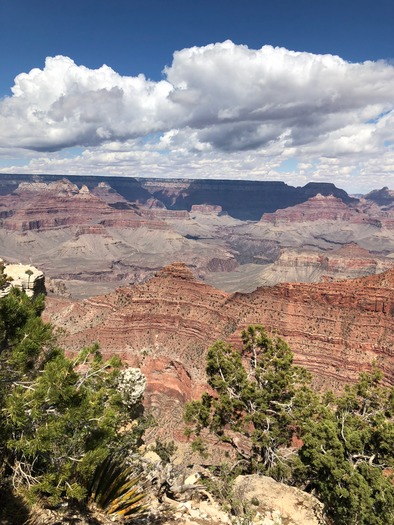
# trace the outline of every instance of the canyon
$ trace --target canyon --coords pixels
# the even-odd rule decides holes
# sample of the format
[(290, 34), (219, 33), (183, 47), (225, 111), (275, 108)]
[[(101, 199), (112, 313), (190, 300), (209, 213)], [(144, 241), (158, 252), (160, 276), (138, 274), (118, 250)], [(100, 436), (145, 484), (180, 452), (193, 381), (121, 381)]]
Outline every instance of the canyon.
[(311, 371), (316, 388), (340, 390), (375, 362), (384, 371), (386, 384), (394, 384), (394, 193), (386, 187), (356, 199), (330, 184), (311, 183), (301, 188), (293, 188), (282, 183), (230, 181), (201, 181), (89, 177), (25, 176), (8, 175), (0, 179), (0, 254), (8, 265), (22, 261), (45, 273), (48, 294), (44, 316), (59, 329), (59, 342), (71, 354), (97, 341), (105, 356), (118, 355), (130, 365), (141, 368), (148, 380), (146, 402), (161, 423), (161, 429), (178, 441), (184, 440), (180, 424), (184, 403), (197, 397), (206, 390), (205, 355), (210, 345), (218, 339), (225, 339), (239, 349), (241, 331), (250, 324), (263, 324), (271, 335), (284, 337), (293, 349), (296, 362)]
[(2, 175), (0, 180), (0, 255), (10, 263), (24, 261), (37, 267), (46, 273), (48, 290), (77, 298), (83, 298), (112, 291), (119, 287), (143, 282), (164, 266), (176, 261), (184, 261), (198, 278), (215, 287), (228, 292), (250, 292), (263, 285), (272, 285), (282, 282), (316, 282), (354, 278), (379, 273), (394, 266), (394, 195), (387, 187), (360, 198), (355, 198), (331, 184), (310, 183), (299, 189), (278, 182), (147, 179), (120, 177), (71, 177), (67, 179), (53, 175)]
[(184, 403), (199, 396), (207, 387), (205, 373), (205, 354), (210, 345), (218, 339), (227, 340), (239, 349), (241, 331), (250, 324), (263, 324), (271, 335), (284, 337), (294, 351), (295, 362), (311, 370), (316, 388), (340, 390), (347, 384), (356, 380), (360, 372), (370, 370), (373, 362), (384, 372), (386, 384), (394, 385), (394, 269), (372, 276), (350, 280), (310, 284), (302, 283), (284, 283), (271, 287), (261, 287), (251, 293), (226, 293), (199, 281), (183, 263), (175, 263), (160, 270), (154, 277), (139, 285), (118, 289), (114, 292), (80, 301), (52, 296), (47, 297), (45, 317), (60, 329), (60, 342), (71, 354), (97, 340), (105, 356), (118, 355), (132, 366), (140, 367), (148, 379), (146, 397), (147, 403), (160, 419), (164, 417), (163, 428), (177, 439), (183, 439), (178, 428)]

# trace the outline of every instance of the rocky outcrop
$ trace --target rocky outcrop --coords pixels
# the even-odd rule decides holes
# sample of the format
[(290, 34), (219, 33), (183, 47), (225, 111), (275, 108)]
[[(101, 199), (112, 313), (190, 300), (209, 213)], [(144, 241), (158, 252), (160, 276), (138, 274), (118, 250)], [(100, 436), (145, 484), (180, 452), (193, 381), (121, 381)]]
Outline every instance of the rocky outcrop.
[[(177, 260), (183, 260), (196, 270), (196, 275), (217, 287), (230, 291), (251, 291), (260, 286), (289, 281), (314, 282), (324, 279), (342, 279), (380, 272), (389, 267), (394, 259), (394, 212), (366, 199), (356, 201), (332, 185), (309, 184), (302, 188), (293, 188), (282, 183), (248, 182), (239, 181), (141, 180), (122, 178), (72, 177), (72, 182), (57, 176), (14, 177), (3, 175), (0, 181), (7, 188), (20, 178), (20, 185), (7, 195), (0, 197), (0, 252), (10, 260), (22, 260), (28, 257), (32, 264), (43, 269), (48, 277), (58, 280), (67, 279), (69, 291), (74, 297), (85, 297), (113, 290), (116, 286), (139, 282), (151, 277), (158, 268)], [(354, 242), (372, 255), (350, 254), (348, 258), (336, 251)], [(268, 211), (259, 222), (243, 222), (230, 215), (251, 219)]]
[(217, 215), (221, 213), (223, 211), (221, 206), (215, 205), (200, 204), (198, 205), (192, 205), (191, 210), (191, 214), (197, 213), (208, 214), (213, 214)]
[[(371, 362), (375, 361), (385, 374), (386, 381), (394, 385), (394, 355), (392, 351), (394, 344), (394, 269), (383, 274), (349, 281), (313, 284), (283, 284), (270, 288), (260, 288), (247, 296), (235, 293), (231, 301), (233, 308), (238, 302), (238, 308), (243, 315), (239, 328), (245, 327), (249, 324), (259, 322), (267, 327), (269, 331), (276, 331), (287, 340), (295, 353), (296, 361), (310, 370), (313, 374), (317, 385), (336, 389), (356, 379), (359, 373), (370, 369)], [(237, 344), (237, 332), (230, 338)]]
[[(2, 198), (0, 204), (0, 212), (3, 218), (0, 222), (0, 228), (8, 230), (21, 232), (35, 230), (41, 231), (76, 226), (81, 227), (101, 225), (105, 227), (136, 228), (147, 225), (151, 228), (158, 229), (164, 229), (168, 226), (159, 219), (152, 220), (149, 216), (143, 217), (138, 211), (131, 208), (116, 210), (98, 196), (90, 192), (86, 184), (79, 187), (65, 179), (58, 181), (47, 183), (21, 183), (14, 193)], [(103, 195), (108, 195), (108, 187), (101, 187), (96, 193)]]
[[(103, 352), (108, 355), (116, 353), (134, 366), (139, 366), (144, 370), (144, 363), (149, 359), (164, 358), (181, 364), (190, 376), (194, 384), (204, 380), (204, 355), (208, 345), (234, 330), (235, 319), (230, 319), (227, 313), (223, 311), (223, 306), (229, 295), (196, 280), (192, 273), (184, 264), (177, 263), (164, 268), (156, 276), (145, 283), (129, 288), (120, 288), (114, 293), (99, 297), (93, 297), (81, 302), (68, 302), (63, 299), (49, 298), (45, 315), (57, 325), (65, 322), (67, 326), (67, 335), (64, 340), (68, 349), (74, 351), (93, 340), (99, 341)], [(151, 386), (148, 380), (148, 391)], [(176, 364), (178, 372), (181, 368)]]
[[(153, 524), (168, 525), (239, 525), (247, 523), (263, 525), (323, 525), (327, 523), (322, 514), (322, 504), (314, 497), (300, 490), (275, 481), (271, 478), (256, 475), (250, 476), (240, 476), (236, 479), (233, 501), (216, 501), (212, 495), (206, 491), (201, 483), (201, 472), (211, 478), (210, 473), (196, 466), (188, 469), (179, 466), (176, 470), (172, 464), (163, 465), (155, 452), (147, 450), (139, 460), (144, 466), (143, 478), (145, 497), (143, 501), (146, 508), (144, 513), (133, 517), (133, 522), (143, 525)], [(108, 525), (112, 523), (129, 523), (130, 520), (114, 515), (107, 516), (97, 506), (90, 504), (82, 510), (70, 504), (49, 509), (34, 505), (28, 521), (32, 525)], [(8, 504), (3, 515), (8, 516), (7, 525), (18, 525), (22, 521), (12, 520), (12, 511)], [(166, 493), (158, 496), (154, 480), (165, 482), (167, 487)]]
[[(139, 178), (123, 177), (71, 176), (72, 182), (79, 186), (85, 183), (91, 192), (101, 183), (106, 183), (116, 192), (129, 202), (143, 204), (153, 197), (164, 204), (169, 209), (190, 211), (193, 205), (208, 205), (221, 206), (223, 211), (238, 219), (259, 221), (263, 213), (268, 213), (301, 203), (318, 194), (327, 195), (331, 194), (347, 203), (356, 202), (343, 190), (336, 188), (332, 183), (309, 183), (303, 187), (292, 187), (282, 182), (268, 181), (258, 181), (171, 179)], [(31, 182), (33, 176), (25, 175), (2, 174), (2, 178), (0, 186), (0, 195), (12, 190), (21, 182)], [(51, 175), (34, 176), (35, 182), (51, 182), (61, 180), (63, 176)]]
[[(212, 205), (221, 206), (223, 210), (233, 217), (243, 220), (259, 220), (263, 213), (273, 212), (280, 208), (284, 208), (301, 203), (319, 193), (323, 195), (333, 195), (348, 203), (357, 201), (348, 196), (346, 192), (337, 188), (333, 184), (325, 183), (309, 183), (302, 188), (296, 188), (289, 186), (282, 182), (266, 181), (248, 181), (214, 180), (166, 181), (154, 179), (148, 182), (140, 179), (144, 187), (152, 191), (154, 196), (166, 204), (167, 208), (191, 210), (193, 205)], [(171, 185), (172, 191), (168, 196), (168, 185)]]
[(0, 290), (0, 297), (7, 295), (12, 288), (17, 288), (24, 291), (29, 297), (34, 297), (41, 293), (46, 293), (45, 284), (45, 278), (43, 272), (31, 265), (17, 264), (4, 264), (4, 273), (7, 277), (9, 279), (6, 287)]
[(322, 525), (326, 523), (323, 516), (323, 506), (319, 500), (311, 495), (304, 492), (294, 487), (288, 486), (278, 482), (269, 477), (256, 475), (238, 476), (235, 481), (235, 497), (241, 501), (243, 506), (248, 508), (252, 521), (266, 525)]
[(127, 200), (110, 186), (107, 182), (100, 182), (96, 187), (92, 189), (92, 194), (96, 196), (106, 203), (109, 204), (127, 203)]
[(384, 187), (379, 190), (374, 190), (365, 195), (363, 199), (371, 201), (375, 203), (380, 206), (389, 208), (394, 206), (394, 191), (389, 189), (388, 187)]
[(274, 263), (266, 266), (261, 275), (271, 284), (276, 284), (282, 282), (303, 282), (308, 283), (326, 281), (352, 279), (369, 275), (379, 274), (394, 267), (394, 259), (377, 256), (354, 243), (349, 243), (335, 250), (323, 253), (317, 251), (296, 249), (285, 249)]

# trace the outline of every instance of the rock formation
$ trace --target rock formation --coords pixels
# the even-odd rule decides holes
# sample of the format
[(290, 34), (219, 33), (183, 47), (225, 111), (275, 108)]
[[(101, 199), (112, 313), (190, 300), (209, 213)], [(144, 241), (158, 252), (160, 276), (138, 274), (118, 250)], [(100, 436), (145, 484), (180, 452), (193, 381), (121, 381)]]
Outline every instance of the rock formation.
[(235, 495), (245, 506), (249, 503), (252, 515), (262, 520), (261, 522), (268, 525), (282, 524), (297, 525), (320, 525), (324, 523), (323, 512), (323, 505), (314, 497), (294, 487), (284, 485), (266, 476), (252, 475), (246, 476), (238, 476), (235, 481)]
[(71, 352), (97, 340), (106, 355), (117, 354), (134, 366), (140, 367), (148, 378), (147, 391), (149, 402), (154, 406), (172, 406), (180, 415), (182, 402), (199, 395), (205, 388), (205, 352), (216, 339), (225, 339), (239, 346), (241, 330), (250, 324), (261, 323), (272, 333), (277, 333), (287, 340), (295, 354), (295, 361), (310, 370), (318, 387), (337, 389), (356, 379), (361, 371), (369, 370), (374, 360), (383, 371), (387, 383), (394, 384), (394, 269), (379, 275), (347, 281), (312, 284), (281, 284), (274, 287), (262, 287), (249, 294), (226, 294), (198, 281), (183, 264), (178, 263), (165, 268), (146, 283), (129, 288), (122, 288), (113, 293), (79, 302), (49, 297), (45, 317), (66, 331), (61, 343)]
[(371, 201), (375, 203), (380, 206), (384, 206), (385, 207), (390, 208), (394, 206), (394, 191), (389, 189), (387, 186), (379, 190), (374, 190), (364, 196), (364, 199)]
[(19, 264), (5, 264), (0, 258), (0, 262), (4, 267), (3, 273), (7, 276), (8, 280), (7, 286), (0, 290), (0, 297), (6, 296), (13, 287), (18, 288), (26, 293), (30, 297), (34, 297), (41, 293), (46, 293), (45, 284), (45, 278), (43, 272), (31, 265)]
[[(153, 179), (123, 177), (71, 176), (73, 183), (79, 186), (85, 184), (91, 192), (101, 183), (107, 184), (127, 201), (143, 204), (153, 197), (164, 204), (169, 209), (190, 211), (193, 205), (210, 205), (221, 206), (224, 211), (237, 218), (244, 220), (259, 220), (263, 213), (274, 211), (301, 203), (318, 194), (327, 195), (331, 194), (347, 203), (357, 202), (343, 190), (336, 188), (332, 183), (309, 183), (303, 187), (294, 188), (282, 182), (266, 181), (201, 180), (185, 179)], [(63, 179), (58, 175), (21, 175), (1, 174), (0, 195), (4, 195), (15, 190), (19, 183), (28, 182), (50, 183)], [(104, 187), (97, 193), (104, 193)]]
[(266, 222), (270, 222), (274, 224), (290, 222), (330, 221), (343, 221), (357, 223), (369, 223), (374, 224), (378, 221), (361, 212), (355, 208), (350, 207), (342, 200), (332, 195), (324, 196), (319, 193), (305, 202), (288, 208), (278, 210), (274, 213), (264, 213), (261, 220)]
[[(3, 175), (0, 181), (0, 193), (9, 193), (0, 197), (0, 251), (9, 261), (29, 260), (35, 267), (40, 267), (53, 282), (61, 285), (52, 287), (77, 298), (105, 293), (121, 285), (141, 282), (150, 277), (160, 268), (177, 260), (182, 260), (195, 270), (196, 275), (218, 288), (231, 292), (250, 292), (259, 286), (287, 282), (315, 282), (326, 279), (343, 279), (381, 272), (390, 267), (394, 260), (394, 212), (390, 204), (381, 205), (370, 199), (353, 199), (330, 184), (308, 184), (302, 188), (293, 188), (280, 182), (208, 181), (82, 177), (73, 177), (72, 182), (57, 176), (19, 176)], [(255, 222), (239, 220), (255, 218)], [(345, 248), (357, 244), (359, 248)], [(388, 189), (383, 195), (390, 197)]]

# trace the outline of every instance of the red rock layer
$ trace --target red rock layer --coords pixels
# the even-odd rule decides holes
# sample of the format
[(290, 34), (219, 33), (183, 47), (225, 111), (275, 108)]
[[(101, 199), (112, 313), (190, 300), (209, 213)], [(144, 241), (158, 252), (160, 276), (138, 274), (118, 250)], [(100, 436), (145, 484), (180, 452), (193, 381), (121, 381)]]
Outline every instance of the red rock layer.
[(63, 325), (68, 332), (62, 341), (70, 351), (74, 351), (95, 340), (99, 341), (103, 352), (108, 355), (116, 353), (134, 365), (141, 365), (147, 356), (154, 357), (161, 356), (181, 362), (193, 379), (203, 380), (204, 357), (207, 347), (219, 338), (231, 333), (236, 325), (236, 320), (231, 318), (223, 311), (223, 306), (228, 298), (227, 294), (195, 280), (192, 273), (182, 264), (175, 263), (159, 272), (154, 278), (141, 285), (130, 288), (121, 288), (112, 294), (100, 297), (94, 297), (81, 302), (66, 302), (53, 298), (48, 298), (46, 314), (56, 325)]
[(302, 222), (322, 220), (329, 221), (334, 221), (339, 220), (357, 223), (377, 224), (378, 220), (356, 209), (351, 207), (340, 199), (333, 196), (334, 195), (324, 196), (318, 193), (317, 195), (300, 204), (287, 208), (278, 210), (274, 213), (264, 213), (261, 219), (262, 222), (269, 222), (274, 224), (290, 222)]
[[(276, 331), (288, 341), (294, 352), (296, 362), (304, 366), (313, 373), (316, 384), (334, 389), (355, 380), (360, 372), (368, 370), (374, 360), (384, 372), (387, 383), (394, 384), (394, 302), (393, 269), (386, 273), (389, 278), (386, 284), (382, 286), (373, 277), (343, 282), (320, 283), (315, 285), (307, 284), (283, 284), (270, 288), (261, 288), (249, 295), (245, 306), (245, 296), (238, 294), (231, 299), (238, 304), (238, 308), (243, 314), (240, 328), (256, 322), (263, 324), (270, 331)], [(237, 341), (238, 333), (232, 335), (233, 342)]]
[[(274, 267), (279, 271), (284, 268), (304, 269), (307, 268), (318, 270), (318, 278), (313, 282), (343, 279), (349, 279), (381, 273), (394, 267), (394, 259), (386, 257), (380, 257), (359, 246), (355, 243), (350, 243), (336, 250), (322, 253), (317, 251), (297, 249), (285, 249), (275, 262)], [(291, 281), (291, 271), (287, 277), (287, 281)], [(299, 281), (302, 279), (294, 279)]]
[[(75, 185), (66, 180), (48, 184), (38, 183), (24, 183), (12, 194), (0, 197), (0, 227), (5, 229), (14, 231), (45, 230), (76, 226), (86, 227), (92, 225), (101, 225), (105, 227), (133, 228), (145, 225), (155, 229), (164, 229), (168, 226), (158, 217), (141, 216), (141, 214), (131, 208), (119, 210), (110, 206), (98, 196), (91, 193), (85, 185), (80, 189)], [(106, 200), (110, 201), (107, 188), (99, 188), (96, 194), (105, 196)], [(113, 200), (117, 200), (116, 195)]]
[[(360, 371), (368, 370), (374, 360), (384, 372), (387, 383), (394, 384), (394, 270), (375, 276), (348, 281), (312, 284), (283, 284), (273, 287), (263, 287), (250, 294), (227, 294), (197, 281), (184, 265), (178, 263), (165, 268), (147, 283), (130, 288), (119, 289), (114, 293), (77, 303), (48, 297), (46, 317), (67, 331), (61, 342), (71, 351), (97, 340), (106, 355), (116, 353), (134, 365), (143, 366), (148, 359), (164, 370), (168, 363), (173, 362), (179, 376), (172, 387), (178, 399), (186, 399), (204, 385), (205, 351), (218, 338), (227, 339), (239, 345), (241, 329), (250, 324), (259, 323), (265, 325), (270, 332), (276, 332), (287, 340), (295, 354), (296, 362), (303, 365), (313, 373), (317, 386), (336, 388), (356, 379)], [(186, 376), (190, 376), (191, 385), (179, 393)], [(149, 376), (158, 372), (149, 365)]]

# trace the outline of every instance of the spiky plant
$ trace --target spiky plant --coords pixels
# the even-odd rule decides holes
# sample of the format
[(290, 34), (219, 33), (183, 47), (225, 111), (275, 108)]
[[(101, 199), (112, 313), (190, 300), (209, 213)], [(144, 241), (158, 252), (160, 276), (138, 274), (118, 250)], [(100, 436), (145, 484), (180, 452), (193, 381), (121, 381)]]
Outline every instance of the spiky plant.
[(107, 515), (115, 515), (125, 517), (142, 513), (147, 509), (141, 502), (146, 496), (139, 486), (140, 477), (133, 476), (131, 467), (127, 467), (124, 463), (120, 463), (110, 456), (102, 463), (97, 468), (94, 475), (92, 484), (89, 490), (89, 500), (93, 502)]

